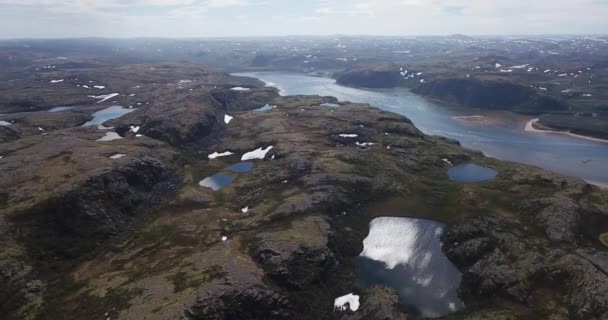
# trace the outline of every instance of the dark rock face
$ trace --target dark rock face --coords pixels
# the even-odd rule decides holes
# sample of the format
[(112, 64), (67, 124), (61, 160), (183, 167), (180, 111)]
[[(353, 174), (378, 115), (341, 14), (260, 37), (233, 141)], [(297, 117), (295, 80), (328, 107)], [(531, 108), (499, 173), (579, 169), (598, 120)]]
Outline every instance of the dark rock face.
[(392, 289), (384, 287), (375, 287), (365, 290), (362, 295), (363, 301), (358, 311), (351, 314), (345, 315), (340, 319), (344, 320), (406, 320), (410, 318), (400, 305), (399, 298), (396, 292)]
[(215, 90), (209, 93), (226, 111), (245, 111), (258, 108), (270, 103), (274, 99), (278, 97), (277, 89), (273, 88), (251, 88), (250, 91), (219, 90)]
[[(8, 231), (2, 235), (3, 254), (0, 258), (0, 271), (4, 280), (0, 284), (0, 294), (9, 298), (0, 302), (0, 310), (4, 313), (33, 301), (44, 291), (46, 284), (40, 280), (39, 269), (53, 268), (53, 263), (78, 258), (94, 250), (110, 238), (131, 229), (138, 218), (147, 213), (174, 190), (180, 175), (172, 162), (173, 153), (157, 142), (131, 139), (123, 139), (106, 143), (95, 141), (103, 134), (90, 128), (27, 137), (1, 145), (0, 152), (5, 155), (0, 166), (0, 187), (3, 191), (2, 215), (0, 215), (0, 227)], [(124, 150), (126, 158), (117, 160), (111, 159), (120, 149)]]
[(346, 86), (370, 88), (392, 88), (397, 86), (400, 84), (401, 78), (398, 65), (392, 64), (377, 64), (379, 65), (366, 66), (360, 67), (343, 72), (338, 75), (336, 80), (338, 84)]
[(181, 145), (199, 139), (201, 139), (212, 133), (215, 127), (219, 126), (223, 121), (224, 114), (221, 106), (208, 95), (205, 94), (199, 97), (186, 97), (150, 107), (146, 107), (109, 122), (112, 126), (117, 126), (117, 132), (124, 134), (129, 131), (131, 126), (137, 126), (141, 127), (139, 133), (149, 137), (168, 142), (173, 145)]
[(0, 143), (3, 143), (19, 139), (20, 138), (20, 134), (14, 129), (9, 126), (0, 126)]
[(173, 169), (155, 158), (144, 157), (107, 173), (89, 179), (69, 192), (51, 198), (18, 217), (15, 222), (19, 225), (29, 225), (35, 229), (28, 237), (28, 241), (39, 250), (48, 251), (65, 256), (76, 257), (95, 248), (101, 242), (112, 236), (129, 230), (137, 217), (159, 203), (165, 195), (175, 188), (177, 177)]
[(0, 312), (7, 314), (25, 305), (34, 301), (46, 289), (46, 285), (43, 281), (35, 279), (35, 275), (31, 266), (27, 265), (22, 262), (15, 259), (7, 259), (5, 260), (0, 260), (0, 280), (2, 280), (2, 285), (0, 285)]
[(519, 85), (504, 81), (483, 81), (472, 79), (448, 78), (450, 79), (439, 79), (420, 84), (414, 88), (414, 92), (425, 96), (471, 107), (478, 108), (498, 110), (510, 110), (524, 113), (537, 114), (551, 111), (568, 110), (567, 105), (550, 97), (537, 94), (533, 89)]
[(296, 221), (291, 224), (292, 229), (270, 233), (264, 233), (257, 235), (259, 246), (255, 248), (253, 254), (266, 269), (268, 275), (285, 285), (297, 289), (301, 289), (315, 282), (322, 281), (323, 277), (333, 269), (337, 263), (333, 254), (328, 247), (329, 238), (332, 234), (331, 227), (322, 217), (308, 217), (301, 220)]
[(537, 309), (557, 317), (564, 316), (571, 319), (588, 319), (605, 315), (608, 310), (608, 276), (596, 267), (584, 256), (568, 253), (560, 249), (552, 249), (547, 243), (534, 245), (526, 240), (526, 232), (499, 219), (488, 217), (468, 219), (450, 228), (444, 236), (445, 251), (449, 258), (464, 272), (461, 290), (465, 297), (482, 295), (495, 296), (502, 296), (524, 304), (534, 304), (539, 295), (547, 295), (543, 299), (563, 301), (565, 310), (557, 306), (543, 305), (533, 305)]
[(242, 290), (229, 290), (216, 296), (207, 298), (199, 299), (196, 306), (191, 309), (187, 314), (190, 319), (197, 320), (251, 320), (266, 319), (271, 320), (290, 319), (290, 315), (288, 311), (289, 304), (286, 298), (272, 291), (256, 288), (251, 288)]
[(199, 288), (195, 304), (185, 312), (186, 317), (195, 320), (223, 320), (227, 319), (234, 320), (247, 320), (268, 319), (272, 320), (291, 319), (289, 302), (285, 296), (272, 290), (263, 284), (256, 270), (248, 267), (246, 263), (242, 263), (230, 258), (221, 267), (223, 275), (222, 280), (204, 284)]

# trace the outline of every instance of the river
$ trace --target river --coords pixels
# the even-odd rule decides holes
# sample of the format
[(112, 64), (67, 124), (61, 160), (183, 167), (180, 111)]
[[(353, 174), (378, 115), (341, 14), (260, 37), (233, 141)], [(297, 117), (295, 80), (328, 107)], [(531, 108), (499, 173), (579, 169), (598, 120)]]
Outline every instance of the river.
[[(363, 102), (382, 109), (403, 115), (411, 119), (417, 127), (427, 134), (444, 136), (458, 140), (465, 147), (482, 151), (487, 155), (500, 159), (518, 162), (536, 166), (566, 175), (575, 176), (600, 185), (608, 185), (608, 143), (582, 139), (559, 134), (528, 132), (524, 130), (526, 118), (510, 114), (451, 107), (443, 103), (431, 101), (415, 94), (404, 88), (373, 90), (364, 90), (336, 85), (334, 79), (308, 76), (303, 74), (280, 72), (254, 72), (252, 73), (239, 73), (234, 75), (254, 77), (280, 89), (282, 95), (294, 95), (298, 94), (311, 95), (333, 96), (342, 101)], [(453, 117), (483, 114), (485, 120), (480, 122), (458, 120)]]

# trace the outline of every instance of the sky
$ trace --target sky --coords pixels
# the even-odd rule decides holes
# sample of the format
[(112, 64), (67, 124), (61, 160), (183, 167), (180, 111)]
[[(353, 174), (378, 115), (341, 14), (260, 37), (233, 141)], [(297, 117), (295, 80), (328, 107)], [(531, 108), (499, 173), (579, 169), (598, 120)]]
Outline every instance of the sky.
[(608, 34), (608, 0), (375, 0), (361, 1), (337, 0), (0, 0), (0, 38), (59, 38), (82, 37), (206, 37), (309, 35), (351, 34), (356, 35), (436, 35), (457, 34), (480, 35), (579, 34)]

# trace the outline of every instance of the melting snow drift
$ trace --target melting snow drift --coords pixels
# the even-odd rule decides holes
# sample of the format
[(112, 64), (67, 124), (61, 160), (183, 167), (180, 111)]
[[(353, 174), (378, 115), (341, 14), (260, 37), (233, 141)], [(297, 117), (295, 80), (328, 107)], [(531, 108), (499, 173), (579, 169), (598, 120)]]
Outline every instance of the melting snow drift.
[(118, 133), (114, 132), (107, 132), (104, 137), (101, 138), (96, 141), (103, 142), (117, 140), (122, 138)]
[(91, 98), (97, 99), (101, 99), (101, 100), (97, 102), (98, 104), (106, 101), (115, 97), (119, 95), (119, 93), (113, 93), (111, 94), (95, 96), (88, 96)]
[(268, 152), (272, 149), (273, 149), (273, 146), (270, 146), (266, 148), (265, 149), (261, 147), (253, 151), (245, 153), (240, 160), (244, 161), (258, 159), (263, 160)]
[(233, 153), (229, 151), (228, 151), (221, 153), (215, 152), (209, 155), (208, 158), (211, 160), (221, 157), (223, 157), (233, 155)]
[(335, 310), (344, 311), (348, 309), (352, 311), (357, 311), (360, 305), (359, 298), (359, 296), (351, 293), (350, 294), (340, 297), (336, 298), (334, 304), (334, 308)]

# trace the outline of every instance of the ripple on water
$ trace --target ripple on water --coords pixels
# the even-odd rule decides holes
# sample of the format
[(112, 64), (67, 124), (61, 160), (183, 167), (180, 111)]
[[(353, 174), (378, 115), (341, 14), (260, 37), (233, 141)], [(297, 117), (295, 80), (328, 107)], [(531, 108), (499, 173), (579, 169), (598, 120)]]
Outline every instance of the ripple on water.
[(218, 191), (222, 189), (227, 186), (234, 181), (235, 177), (229, 175), (218, 173), (206, 178), (199, 182), (200, 186), (209, 188), (215, 191)]
[(491, 168), (480, 166), (472, 163), (460, 164), (462, 165), (455, 166), (449, 169), (448, 173), (450, 180), (462, 182), (478, 182), (492, 180), (497, 176), (497, 171)]
[(363, 240), (364, 250), (356, 260), (357, 284), (366, 287), (381, 285), (390, 287), (396, 290), (411, 314), (424, 317), (440, 317), (464, 308), (464, 304), (460, 299), (457, 292), (461, 281), (461, 273), (442, 252), (440, 239), (445, 225), (436, 221), (408, 218), (381, 217), (373, 220), (370, 224), (370, 230), (368, 236)]

